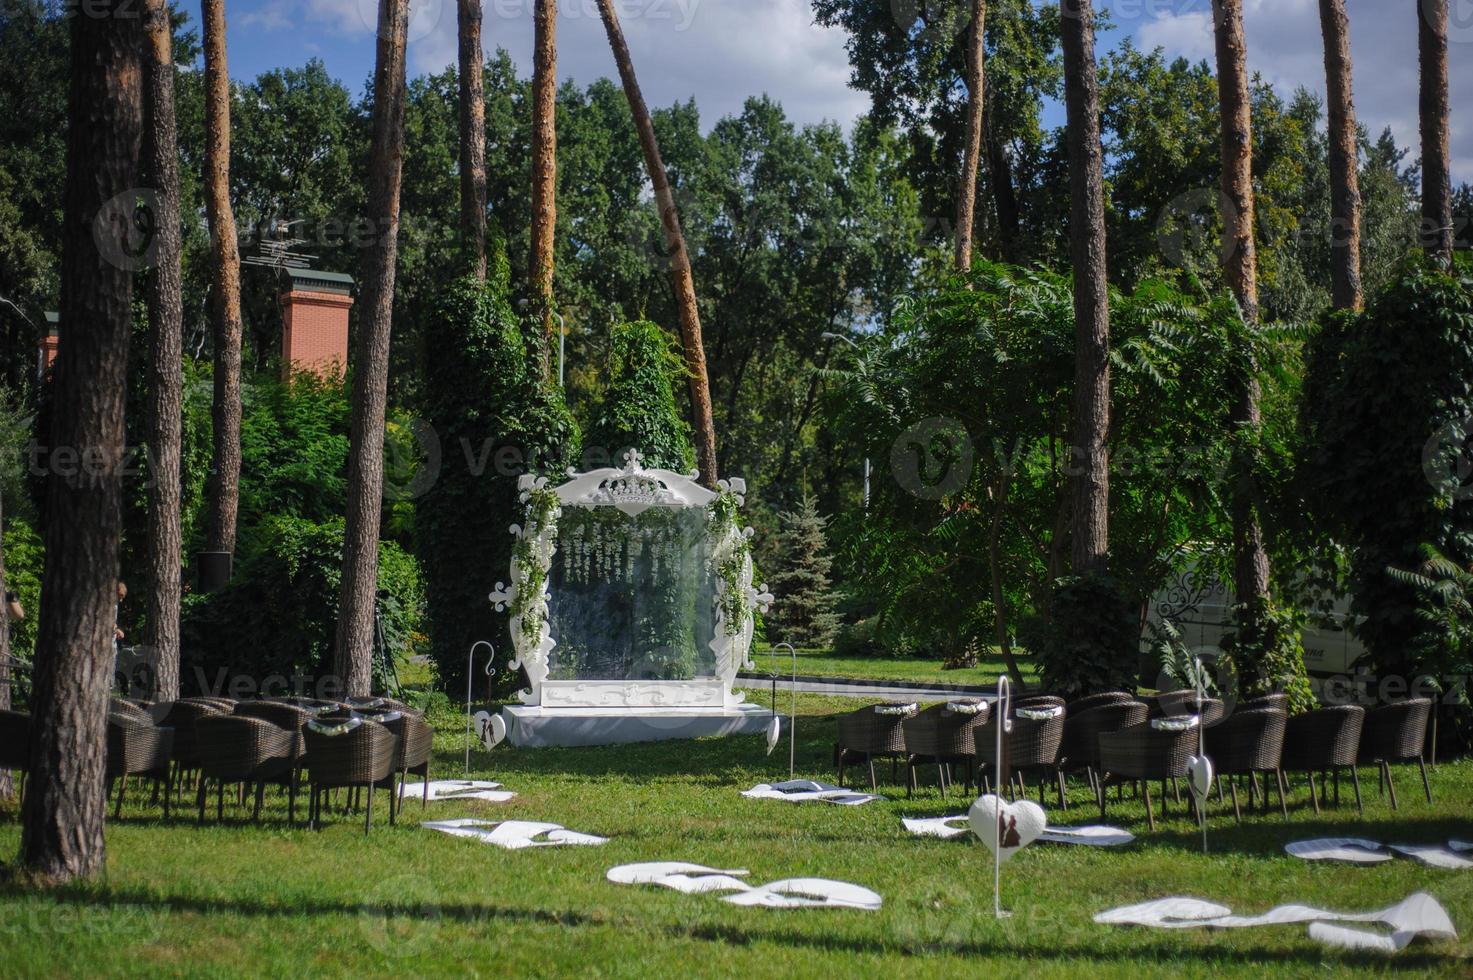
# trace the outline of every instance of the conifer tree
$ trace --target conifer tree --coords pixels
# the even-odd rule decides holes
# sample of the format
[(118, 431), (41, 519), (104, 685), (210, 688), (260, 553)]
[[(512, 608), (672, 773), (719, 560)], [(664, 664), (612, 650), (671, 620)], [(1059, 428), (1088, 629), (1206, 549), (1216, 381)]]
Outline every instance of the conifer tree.
[(825, 648), (831, 645), (840, 624), (831, 583), (832, 559), (828, 552), (826, 537), (827, 519), (818, 512), (816, 499), (805, 493), (799, 510), (780, 515), (781, 534), (776, 559), (777, 572), (771, 578), (772, 591), (779, 599), (768, 618), (768, 639), (790, 642), (801, 648)]

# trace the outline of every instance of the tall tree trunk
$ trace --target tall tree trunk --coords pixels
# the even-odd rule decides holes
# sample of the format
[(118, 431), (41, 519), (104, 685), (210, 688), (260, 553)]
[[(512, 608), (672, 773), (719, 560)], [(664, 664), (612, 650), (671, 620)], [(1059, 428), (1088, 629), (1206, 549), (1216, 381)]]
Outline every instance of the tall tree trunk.
[(349, 697), (370, 694), (382, 498), (384, 437), (404, 144), (405, 62), (409, 0), (380, 0), (372, 126), (372, 143), (368, 177), (368, 217), (378, 232), (363, 261), (361, 310), (353, 369), (353, 401), (340, 611), (337, 631), (335, 671)]
[(986, 0), (972, 0), (970, 32), (967, 53), (967, 71), (968, 105), (966, 139), (963, 167), (957, 202), (955, 256), (955, 265), (959, 272), (968, 272), (972, 265), (976, 193), (982, 148), (985, 98), (985, 21), (987, 9)]
[[(1252, 130), (1242, 0), (1214, 0), (1215, 34), (1221, 121), (1222, 199), (1225, 242), (1223, 249), (1224, 274), (1250, 329), (1257, 324), (1259, 316), (1255, 240), (1255, 201), (1252, 180)], [(1234, 576), (1237, 601), (1252, 610), (1269, 597), (1270, 567), (1257, 508), (1256, 458), (1252, 447), (1261, 426), (1260, 393), (1256, 363), (1251, 357), (1243, 372), (1243, 382), (1233, 396), (1233, 419), (1238, 445), (1231, 509), (1234, 531)]]
[(688, 379), (691, 408), (691, 418), (701, 482), (714, 489), (718, 478), (716, 446), (710, 389), (701, 325), (690, 258), (681, 227), (680, 217), (657, 142), (652, 120), (635, 75), (629, 50), (612, 0), (599, 0), (599, 7), (639, 136), (666, 239)]
[[(11, 689), (14, 674), (11, 659), (10, 625), (9, 603), (5, 601), (8, 580), (6, 574), (3, 540), (4, 519), (3, 508), (3, 488), (0, 488), (0, 710), (8, 709), (12, 706)], [(10, 770), (0, 769), (0, 802), (10, 801), (14, 793), (12, 777)]]
[(161, 701), (175, 700), (179, 692), (181, 557), (182, 322), (180, 201), (172, 44), (172, 26), (167, 0), (146, 0), (147, 55), (144, 60), (145, 158), (147, 178), (155, 189), (157, 259), (149, 281), (148, 297), (151, 329), (148, 414), (148, 441), (150, 453), (147, 550), (149, 567), (148, 609), (149, 639), (157, 663), (156, 698)]
[(233, 554), (235, 549), (241, 460), (241, 355), (242, 337), (240, 263), (237, 229), (230, 199), (230, 157), (231, 153), (230, 86), (226, 54), (226, 29), (223, 0), (201, 0), (205, 64), (205, 204), (211, 239), (212, 268), (211, 309), (214, 356), (213, 435), (213, 458), (208, 499), (207, 550)]
[(39, 621), (32, 706), (31, 776), (23, 808), (20, 864), (39, 882), (54, 885), (104, 869), (105, 749), (121, 524), (121, 481), (125, 458), (124, 413), (132, 295), (132, 272), (107, 256), (127, 255), (142, 124), (141, 18), (125, 16), (127, 3), (94, 3), (88, 15), (71, 18), (71, 59), (60, 312), (66, 342), (54, 368), (51, 446), (75, 449), (82, 463), (66, 473), (54, 467), (47, 478), (46, 558)]
[(1332, 218), (1331, 222), (1332, 240), (1331, 268), (1333, 301), (1336, 308), (1358, 310), (1364, 305), (1361, 272), (1361, 203), (1358, 168), (1358, 134), (1353, 97), (1352, 61), (1348, 18), (1344, 0), (1319, 0), (1323, 36), (1327, 89)]
[(557, 0), (536, 0), (534, 53), (532, 149), (532, 210), (530, 280), (536, 315), (541, 321), (542, 331), (533, 344), (544, 379), (552, 379), (551, 349), (554, 324), (554, 254), (557, 218), (557, 141), (556, 118), (557, 70)]
[(1454, 238), (1450, 154), (1448, 39), (1448, 0), (1418, 0), (1419, 22), (1420, 98), (1420, 120), (1422, 151), (1422, 203), (1424, 247), (1428, 254), (1443, 264), (1450, 264), (1454, 247)]
[(1104, 193), (1093, 9), (1091, 0), (1062, 0), (1061, 19), (1071, 192), (1071, 252), (1074, 271), (1074, 304), (1076, 323), (1076, 374), (1074, 399), (1072, 479), (1073, 507), (1072, 564), (1075, 575), (1101, 574), (1107, 570), (1109, 542), (1109, 460), (1108, 437), (1110, 428), (1109, 313)]
[(1000, 250), (1003, 261), (1016, 264), (1022, 261), (1020, 208), (1014, 183), (1011, 163), (1005, 142), (995, 122), (996, 108), (995, 88), (987, 88), (984, 102), (983, 137), (988, 159), (988, 177), (997, 216)]
[(460, 177), (461, 232), (473, 273), (484, 281), (487, 270), (486, 239), (487, 229), (486, 215), (487, 195), (485, 152), (485, 112), (483, 91), (482, 16), (482, 0), (458, 0), (459, 65)]

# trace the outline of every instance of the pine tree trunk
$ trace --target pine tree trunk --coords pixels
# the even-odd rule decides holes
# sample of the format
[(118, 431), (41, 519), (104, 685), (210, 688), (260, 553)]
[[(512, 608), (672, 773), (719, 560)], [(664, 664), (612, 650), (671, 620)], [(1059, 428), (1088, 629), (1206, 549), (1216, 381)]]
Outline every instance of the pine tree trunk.
[[(0, 607), (0, 651), (0, 710), (10, 709), (12, 702), (11, 689), (13, 674), (11, 656), (9, 603), (5, 599), (8, 583), (6, 573), (3, 540), (4, 519), (3, 504), (3, 488), (0, 488)], [(11, 771), (0, 768), (0, 802), (8, 801), (15, 795)]]
[[(1250, 327), (1257, 324), (1259, 314), (1254, 230), (1255, 202), (1252, 181), (1252, 130), (1242, 0), (1214, 0), (1216, 53), (1220, 104), (1224, 241), (1224, 274)], [(1233, 427), (1238, 431), (1238, 446), (1231, 510), (1234, 529), (1235, 583), (1237, 601), (1252, 609), (1269, 596), (1270, 567), (1257, 508), (1256, 462), (1251, 447), (1261, 426), (1260, 391), (1256, 367), (1250, 356), (1242, 384), (1233, 396)]]
[(1358, 168), (1358, 134), (1353, 97), (1352, 61), (1348, 18), (1344, 0), (1319, 0), (1326, 72), (1332, 217), (1332, 245), (1331, 262), (1333, 303), (1337, 309), (1359, 310), (1364, 305), (1361, 272), (1361, 203)]
[(985, 21), (987, 9), (986, 0), (972, 0), (970, 32), (967, 54), (967, 70), (968, 108), (965, 152), (957, 203), (955, 257), (956, 270), (964, 273), (970, 270), (972, 264), (976, 193), (982, 148), (985, 95)]
[(409, 0), (380, 0), (370, 159), (368, 177), (368, 216), (377, 234), (365, 255), (362, 274), (362, 314), (354, 360), (351, 435), (340, 610), (337, 630), (335, 672), (348, 697), (370, 694), (383, 477), (383, 453), (404, 141), (405, 55)]
[(1420, 101), (1420, 120), (1422, 151), (1422, 182), (1423, 243), (1427, 254), (1445, 265), (1451, 263), (1454, 246), (1454, 237), (1450, 153), (1448, 38), (1448, 0), (1418, 0), (1419, 20)]
[(150, 278), (148, 296), (151, 331), (148, 415), (149, 470), (147, 559), (149, 564), (148, 612), (149, 642), (156, 658), (156, 700), (175, 701), (179, 692), (181, 557), (182, 310), (180, 260), (181, 248), (178, 153), (175, 115), (171, 17), (166, 0), (146, 0), (148, 44), (144, 61), (145, 177), (155, 189), (157, 259)]
[(656, 138), (652, 120), (634, 71), (630, 54), (612, 0), (599, 0), (599, 7), (640, 139), (661, 219), (671, 264), (671, 276), (675, 294), (691, 402), (691, 418), (701, 482), (714, 488), (718, 477), (716, 446), (710, 389), (701, 325), (690, 258), (681, 227), (680, 218)]
[(484, 281), (487, 271), (486, 239), (487, 231), (486, 213), (487, 195), (485, 152), (485, 112), (483, 91), (482, 16), (481, 0), (458, 0), (459, 63), (460, 179), (461, 231), (473, 273)]
[(1107, 570), (1109, 542), (1109, 461), (1108, 436), (1110, 425), (1109, 316), (1103, 170), (1095, 48), (1094, 13), (1091, 0), (1062, 0), (1061, 18), (1071, 191), (1071, 248), (1074, 276), (1074, 304), (1076, 323), (1076, 372), (1074, 401), (1072, 566), (1076, 575), (1100, 574)]
[[(132, 218), (130, 193), (136, 187), (142, 123), (141, 18), (121, 16), (127, 3), (93, 3), (92, 15), (72, 17), (67, 171), (64, 201), (60, 320), (67, 339), (54, 368), (51, 447), (76, 449), (81, 463), (66, 472), (54, 467), (47, 478), (46, 558), (39, 622), (32, 707), (31, 773), (22, 813), (21, 865), (39, 883), (55, 885), (104, 870), (105, 750), (121, 525), (121, 482), (125, 459), (124, 413), (132, 295), (132, 273), (103, 254), (127, 255), (125, 237)], [(93, 232), (105, 204), (122, 196), (122, 204), (97, 235)]]
[(213, 457), (208, 498), (207, 550), (233, 554), (235, 549), (241, 460), (241, 357), (242, 335), (240, 262), (237, 230), (230, 199), (230, 157), (231, 153), (230, 86), (226, 54), (226, 29), (223, 0), (201, 0), (205, 63), (205, 174), (204, 191), (212, 254), (211, 313), (214, 355)]
[(995, 90), (988, 87), (984, 101), (983, 137), (988, 159), (988, 176), (997, 215), (1000, 250), (1003, 261), (1016, 264), (1022, 261), (1020, 208), (1015, 188), (1011, 163), (1004, 140), (995, 123)]
[(551, 349), (554, 324), (554, 254), (557, 218), (557, 140), (556, 117), (557, 71), (557, 0), (536, 0), (534, 54), (532, 150), (532, 213), (530, 279), (534, 307), (541, 324), (541, 335), (534, 338), (530, 349), (536, 352), (542, 377), (552, 379)]

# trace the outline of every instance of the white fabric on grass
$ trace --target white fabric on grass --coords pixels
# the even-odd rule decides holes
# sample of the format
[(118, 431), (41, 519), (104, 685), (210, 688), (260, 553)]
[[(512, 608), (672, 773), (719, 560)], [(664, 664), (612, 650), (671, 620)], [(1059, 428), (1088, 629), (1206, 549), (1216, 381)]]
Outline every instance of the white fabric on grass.
[[(475, 799), (490, 802), (503, 803), (515, 798), (516, 793), (502, 789), (502, 784), (490, 781), (455, 780), (430, 781), (428, 797), (429, 802), (449, 800)], [(411, 800), (424, 797), (425, 783), (402, 783), (400, 788), (401, 800)]]
[(854, 792), (843, 788), (809, 780), (792, 780), (774, 784), (760, 784), (742, 792), (743, 797), (758, 799), (778, 799), (796, 803), (822, 802), (843, 805), (860, 805), (881, 799), (881, 796)]
[(458, 837), (468, 838), (507, 849), (516, 850), (529, 848), (574, 845), (592, 846), (607, 843), (607, 838), (571, 831), (558, 824), (526, 821), (508, 821), (494, 822), (472, 819), (423, 822), (422, 827)]

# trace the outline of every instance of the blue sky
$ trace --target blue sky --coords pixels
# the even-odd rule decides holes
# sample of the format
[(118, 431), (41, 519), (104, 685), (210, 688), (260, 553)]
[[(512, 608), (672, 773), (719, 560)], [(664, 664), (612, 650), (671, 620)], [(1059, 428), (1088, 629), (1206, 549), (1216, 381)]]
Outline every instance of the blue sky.
[[(657, 107), (695, 96), (707, 123), (739, 109), (746, 97), (764, 92), (781, 101), (791, 117), (802, 124), (827, 119), (847, 123), (867, 107), (867, 97), (850, 89), (843, 33), (814, 27), (807, 0), (616, 0), (647, 99)], [(356, 94), (372, 73), (375, 0), (226, 0), (231, 75), (245, 80), (274, 67), (297, 66), (316, 56)], [(1415, 7), (1407, 0), (1349, 0), (1356, 71), (1356, 95), (1362, 123), (1376, 132), (1390, 125), (1402, 146), (1416, 147), (1417, 76)], [(1323, 67), (1316, 0), (1245, 0), (1251, 66), (1288, 94), (1299, 85), (1323, 91)], [(1099, 39), (1104, 47), (1133, 36), (1138, 45), (1198, 59), (1212, 56), (1210, 0), (1097, 0), (1097, 6), (1110, 12), (1117, 28)], [(1473, 113), (1456, 110), (1473, 102), (1473, 0), (1450, 0), (1454, 171), (1459, 180), (1473, 180)], [(594, 0), (560, 0), (560, 76), (584, 82), (615, 73)], [(412, 0), (410, 73), (436, 71), (455, 60), (455, 0)], [(506, 48), (524, 72), (530, 70), (533, 0), (484, 0), (484, 45)], [(918, 0), (891, 0), (901, 14)]]

